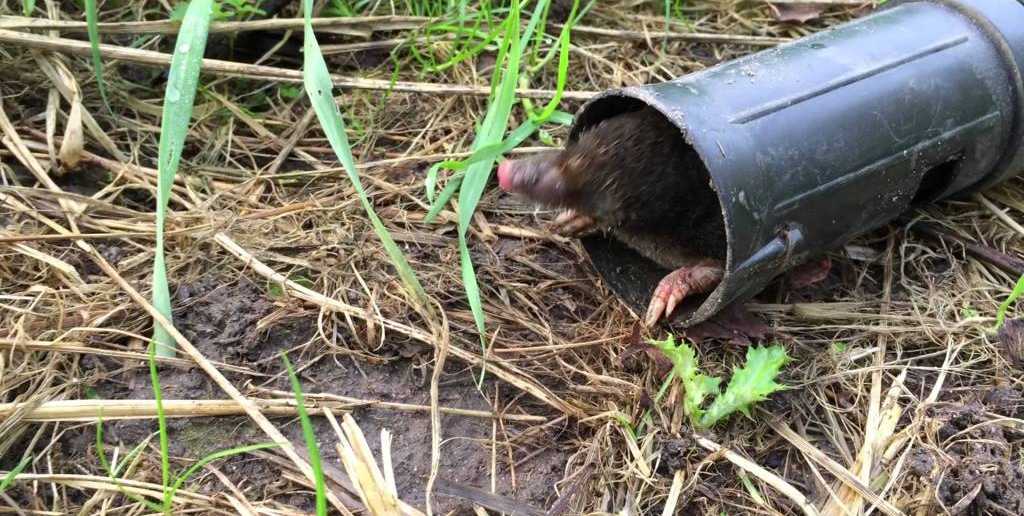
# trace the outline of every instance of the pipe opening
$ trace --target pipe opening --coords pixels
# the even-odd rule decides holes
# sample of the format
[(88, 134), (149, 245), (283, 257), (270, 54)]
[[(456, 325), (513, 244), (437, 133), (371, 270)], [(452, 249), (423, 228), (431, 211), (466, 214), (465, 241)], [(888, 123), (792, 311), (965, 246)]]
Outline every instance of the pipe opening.
[(932, 167), (925, 171), (913, 198), (911, 202), (911, 206), (919, 206), (930, 203), (938, 199), (948, 188), (956, 178), (960, 165), (964, 158), (963, 152), (958, 152), (941, 163)]
[(571, 129), (569, 138), (571, 142), (576, 141), (581, 134), (603, 120), (625, 113), (642, 109), (648, 105), (641, 100), (630, 97), (615, 95), (598, 99), (577, 115), (575, 122)]
[[(654, 214), (635, 229), (619, 231), (609, 235), (593, 235), (582, 240), (593, 265), (609, 287), (632, 308), (642, 314), (660, 280), (670, 272), (686, 263), (684, 257), (719, 259), (725, 266), (728, 250), (723, 211), (709, 173), (696, 149), (687, 140), (683, 120), (659, 110), (656, 125), (660, 130), (672, 132), (656, 160), (648, 156), (637, 156), (638, 167), (622, 171), (634, 176), (632, 188), (644, 192), (645, 201), (641, 210)], [(611, 117), (653, 107), (657, 104), (622, 95), (610, 95), (593, 102), (579, 114), (570, 135), (570, 141), (575, 141), (590, 128)], [(710, 297), (711, 293), (687, 297), (672, 315), (673, 320), (686, 323)], [(676, 164), (669, 170), (657, 168), (668, 163)]]

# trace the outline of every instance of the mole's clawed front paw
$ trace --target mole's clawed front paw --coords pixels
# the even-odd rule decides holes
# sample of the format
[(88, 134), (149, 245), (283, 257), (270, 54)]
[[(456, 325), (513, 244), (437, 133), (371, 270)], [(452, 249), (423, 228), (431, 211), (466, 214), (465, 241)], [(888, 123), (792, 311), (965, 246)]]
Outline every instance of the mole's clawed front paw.
[(594, 218), (579, 213), (574, 210), (569, 209), (559, 214), (552, 223), (550, 227), (552, 232), (565, 236), (579, 236), (595, 229), (598, 222)]
[(819, 283), (828, 277), (832, 265), (831, 260), (827, 257), (819, 257), (819, 258), (803, 263), (799, 265), (789, 272), (788, 276), (790, 288), (798, 289)]
[(653, 295), (645, 317), (645, 326), (652, 326), (660, 320), (663, 316), (667, 318), (684, 298), (690, 295), (709, 292), (720, 282), (724, 272), (720, 264), (711, 261), (682, 267), (666, 275), (660, 282)]

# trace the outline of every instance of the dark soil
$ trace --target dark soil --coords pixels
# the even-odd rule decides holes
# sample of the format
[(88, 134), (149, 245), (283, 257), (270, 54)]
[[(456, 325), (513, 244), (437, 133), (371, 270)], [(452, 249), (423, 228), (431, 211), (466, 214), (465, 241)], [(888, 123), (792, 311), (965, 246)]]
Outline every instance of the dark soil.
[[(935, 412), (934, 418), (942, 423), (937, 432), (937, 439), (944, 452), (940, 465), (941, 476), (936, 477), (938, 498), (946, 508), (957, 514), (1024, 514), (1024, 468), (1020, 460), (1024, 434), (1006, 428), (995, 421), (1001, 416), (1012, 416), (1020, 407), (1021, 393), (1011, 388), (1001, 387), (992, 390), (982, 403), (955, 404), (939, 407)], [(937, 459), (920, 453), (909, 461), (911, 470), (916, 475), (925, 476), (936, 473), (931, 464)]]
[[(377, 353), (390, 359), (383, 364), (371, 364), (346, 355), (307, 356), (299, 347), (316, 337), (316, 317), (307, 315), (277, 323), (262, 331), (259, 321), (281, 307), (260, 287), (246, 280), (228, 281), (212, 272), (198, 280), (176, 287), (176, 325), (208, 359), (247, 366), (271, 377), (251, 379), (239, 374), (225, 373), (238, 387), (250, 383), (277, 390), (290, 390), (279, 353), (286, 350), (298, 368), (305, 393), (327, 393), (364, 399), (428, 405), (432, 353), (421, 346), (389, 341)], [(503, 444), (524, 428), (508, 421), (498, 431), (498, 446), (492, 451), (492, 423), (489, 419), (447, 415), (442, 417), (443, 435), (440, 476), (451, 483), (490, 489), (492, 452), (496, 453), (496, 492), (543, 510), (555, 500), (554, 484), (562, 479), (567, 456), (553, 434), (538, 447), (535, 440), (513, 443), (514, 475), (509, 466), (509, 448)], [(431, 462), (431, 429), (429, 412), (402, 412), (388, 409), (360, 408), (352, 412), (379, 461), (380, 430), (387, 429), (392, 435), (392, 458), (400, 497), (414, 506), (424, 507), (426, 481)], [(177, 470), (212, 452), (234, 446), (266, 441), (266, 437), (244, 417), (169, 419), (170, 449)], [(263, 459), (244, 456), (226, 460), (222, 470), (255, 501), (278, 496), (281, 502), (312, 509), (312, 498), (283, 482), (276, 467)], [(98, 379), (90, 388), (106, 399), (152, 399), (148, 368), (140, 363), (135, 368), (119, 369), (124, 363), (89, 356), (82, 363), (84, 373)], [(488, 381), (480, 391), (475, 385), (476, 370), (463, 369), (456, 362), (441, 379), (440, 400), (441, 406), (490, 411), (497, 387)], [(217, 399), (226, 397), (201, 370), (161, 367), (161, 386), (165, 399)], [(108, 457), (118, 444), (128, 450), (158, 430), (155, 420), (123, 420), (105, 423), (104, 439)], [(65, 433), (60, 445), (63, 458), (96, 464), (95, 427), (89, 426)], [(343, 472), (334, 445), (336, 436), (325, 418), (313, 417), (324, 462)], [(304, 441), (297, 419), (276, 421), (287, 437), (301, 449)], [(435, 496), (435, 511), (470, 510), (472, 506), (463, 500)], [(205, 489), (223, 489), (218, 482), (210, 480)], [(512, 400), (502, 400), (505, 389), (497, 391), (503, 408)]]

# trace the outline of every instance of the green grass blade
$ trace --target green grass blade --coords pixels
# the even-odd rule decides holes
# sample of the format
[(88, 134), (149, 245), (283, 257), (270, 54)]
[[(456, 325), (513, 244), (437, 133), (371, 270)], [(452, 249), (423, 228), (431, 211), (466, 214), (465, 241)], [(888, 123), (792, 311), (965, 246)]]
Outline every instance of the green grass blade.
[(481, 36), (481, 41), (477, 44), (460, 52), (448, 60), (440, 64), (426, 67), (426, 70), (430, 73), (440, 73), (466, 60), (476, 56), (495, 41), (500, 33), (500, 29), (496, 29), (490, 33), (481, 35), (473, 34), (477, 36)]
[(305, 408), (303, 395), (300, 383), (285, 353), (281, 353), (282, 358), (285, 364), (292, 386), (297, 405), (301, 425), (307, 448), (309, 453), (310, 465), (314, 472), (317, 516), (322, 516), (327, 514), (326, 488), (317, 441), (310, 419)]
[[(518, 44), (519, 54), (520, 59), (526, 52), (533, 37), (534, 32), (539, 25), (545, 20), (550, 0), (540, 0), (527, 24), (527, 26), (514, 44)], [(518, 30), (518, 18), (521, 11), (521, 6), (514, 3), (513, 8), (516, 19), (516, 26)]]
[[(129, 492), (123, 488), (118, 479), (117, 472), (110, 465), (105, 453), (105, 448), (103, 440), (103, 422), (101, 413), (97, 421), (96, 440), (96, 452), (98, 460), (109, 478), (121, 494), (147, 506), (152, 512), (159, 513), (164, 511), (160, 505), (133, 493)], [(125, 464), (129, 463), (131, 457), (140, 452), (142, 448), (148, 441), (148, 439), (132, 450), (120, 464)]]
[(381, 241), (405, 288), (417, 303), (424, 307), (429, 306), (426, 294), (401, 250), (397, 245), (376, 213), (361, 183), (347, 137), (343, 120), (339, 108), (332, 95), (332, 81), (314, 34), (311, 23), (312, 0), (304, 0), (305, 31), (304, 36), (304, 65), (303, 78), (305, 88), (321, 126), (333, 150), (346, 171), (377, 235)]
[(126, 467), (134, 460), (136, 456), (142, 453), (148, 444), (150, 438), (148, 438), (137, 445), (127, 454), (126, 454), (122, 460), (114, 470), (114, 474), (120, 475), (122, 467)]
[(22, 0), (23, 14), (25, 17), (31, 16), (35, 8), (35, 0)]
[(276, 447), (277, 443), (268, 442), (231, 448), (212, 453), (204, 457), (192, 465), (183, 473), (177, 477), (165, 500), (165, 512), (170, 510), (169, 502), (172, 500), (174, 495), (194, 473), (203, 467), (212, 462), (220, 459), (268, 448)]
[(471, 165), (478, 162), (485, 161), (492, 163), (505, 153), (516, 147), (537, 130), (538, 126), (534, 121), (528, 120), (519, 127), (502, 143), (481, 148), (474, 152), (465, 160), (446, 160), (433, 165), (428, 171), (425, 184), (428, 199), (432, 204), (424, 221), (430, 223), (447, 202), (458, 186), (464, 174), (458, 174), (449, 179), (448, 185), (438, 198), (434, 199), (432, 194), (435, 189), (439, 170), (443, 168), (459, 172), (463, 172)]
[(547, 121), (555, 112), (562, 99), (567, 81), (568, 75), (568, 64), (572, 23), (579, 5), (579, 0), (574, 0), (567, 23), (563, 25), (559, 38), (559, 60), (555, 94), (539, 115), (536, 116), (535, 122), (539, 125)]
[[(671, 29), (670, 25), (672, 6), (672, 0), (664, 0), (664, 27), (663, 29), (667, 35)], [(664, 52), (667, 46), (668, 37), (663, 37), (661, 44), (661, 50)]]
[[(544, 31), (540, 31), (532, 38), (533, 42), (529, 57), (528, 58), (529, 62), (535, 62), (547, 35)], [(550, 11), (551, 1), (542, 1), (534, 8), (534, 12), (536, 15), (537, 10), (541, 10), (542, 14), (540, 18), (540, 26), (546, 26)]]
[[(159, 185), (157, 193), (156, 236), (153, 282), (153, 304), (169, 321), (172, 316), (164, 255), (164, 228), (167, 208), (174, 177), (177, 170), (192, 114), (203, 54), (205, 50), (212, 7), (212, 0), (192, 0), (189, 4), (176, 39), (164, 99), (158, 155)], [(175, 345), (169, 335), (159, 324), (154, 323), (154, 339), (157, 344), (157, 355), (163, 357), (174, 357)]]
[[(522, 50), (519, 37), (519, 0), (513, 0), (509, 16), (506, 20), (506, 35), (502, 48), (507, 49), (503, 57), (499, 51), (498, 63), (504, 62), (505, 67), (498, 83), (496, 74), (496, 81), (499, 86), (492, 97), (488, 111), (473, 144), (474, 151), (500, 142), (505, 131), (515, 99), (515, 88), (518, 83)], [(458, 231), (462, 278), (469, 305), (483, 346), (485, 331), (485, 321), (479, 289), (467, 241), (467, 232), (478, 203), (489, 179), (494, 159), (477, 162), (469, 166), (459, 189)]]
[(91, 53), (94, 75), (97, 82), (97, 86), (103, 102), (107, 109), (112, 112), (108, 99), (105, 83), (103, 77), (103, 64), (99, 48), (100, 41), (98, 27), (98, 13), (97, 0), (85, 0), (85, 6), (88, 36), (90, 41)]
[(1000, 306), (997, 312), (996, 330), (1002, 327), (1009, 309), (1014, 302), (1024, 294), (1024, 276), (1023, 275), (1017, 282), (1010, 295)]
[(16, 478), (27, 466), (32, 461), (32, 457), (26, 454), (22, 459), (15, 467), (15, 468), (8, 472), (0, 483), (0, 493), (4, 493), (9, 486), (13, 483)]
[(566, 112), (557, 110), (546, 120), (550, 123), (553, 123), (566, 126), (571, 126), (574, 121), (574, 116)]
[[(426, 179), (427, 197), (432, 203), (425, 220), (430, 223), (458, 188), (459, 198), (458, 231), (461, 271), (466, 296), (483, 346), (486, 323), (479, 288), (467, 240), (468, 228), (496, 160), (503, 154), (533, 134), (546, 119), (558, 113), (560, 120), (565, 120), (564, 114), (556, 110), (561, 96), (557, 95), (544, 109), (539, 117), (533, 117), (514, 131), (506, 141), (502, 142), (515, 99), (515, 89), (520, 77), (520, 63), (538, 26), (543, 24), (550, 0), (539, 1), (521, 36), (519, 30), (520, 3), (515, 0), (504, 23), (505, 36), (500, 47), (496, 62), (501, 73), (496, 73), (492, 80), (492, 92), (488, 110), (472, 145), (473, 152), (468, 160), (460, 162), (443, 162), (431, 168)], [(447, 168), (465, 172), (450, 179), (446, 187), (437, 198), (433, 198), (439, 168)], [(561, 38), (560, 67), (566, 74), (560, 74), (559, 86), (564, 89), (567, 67), (569, 29), (564, 29)], [(578, 5), (578, 0), (573, 5), (574, 14)]]
[(163, 409), (162, 400), (162, 391), (155, 359), (156, 353), (156, 346), (152, 342), (149, 347), (149, 366), (150, 378), (156, 404), (158, 425), (159, 442), (161, 458), (162, 485), (164, 489), (164, 502), (165, 512), (169, 511), (171, 497), (171, 493), (168, 489), (170, 477), (169, 448), (169, 436), (166, 423), (166, 417)]
[(434, 219), (447, 203), (449, 199), (453, 196), (460, 186), (464, 176), (464, 172), (459, 172), (450, 178), (448, 182), (430, 208), (424, 219), (424, 223), (432, 223)]

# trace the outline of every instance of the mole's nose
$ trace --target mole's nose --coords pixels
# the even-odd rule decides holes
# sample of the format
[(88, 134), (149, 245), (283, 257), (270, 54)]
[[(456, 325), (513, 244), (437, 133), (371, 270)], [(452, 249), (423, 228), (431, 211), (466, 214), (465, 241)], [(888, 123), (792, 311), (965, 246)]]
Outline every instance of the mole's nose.
[(508, 160), (505, 160), (500, 163), (497, 170), (497, 175), (500, 188), (507, 192), (512, 192), (513, 183), (512, 162)]

